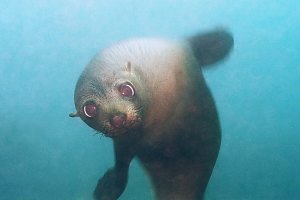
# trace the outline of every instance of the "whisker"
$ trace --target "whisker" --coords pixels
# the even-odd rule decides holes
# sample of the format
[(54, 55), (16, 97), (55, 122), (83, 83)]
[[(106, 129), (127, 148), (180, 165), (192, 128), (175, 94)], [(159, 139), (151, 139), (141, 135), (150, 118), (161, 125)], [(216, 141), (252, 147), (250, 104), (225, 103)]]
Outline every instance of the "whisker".
[(93, 130), (93, 136), (100, 134), (102, 134), (102, 133), (94, 129)]
[(142, 105), (138, 107), (137, 106), (136, 110), (139, 111), (143, 110), (144, 106)]

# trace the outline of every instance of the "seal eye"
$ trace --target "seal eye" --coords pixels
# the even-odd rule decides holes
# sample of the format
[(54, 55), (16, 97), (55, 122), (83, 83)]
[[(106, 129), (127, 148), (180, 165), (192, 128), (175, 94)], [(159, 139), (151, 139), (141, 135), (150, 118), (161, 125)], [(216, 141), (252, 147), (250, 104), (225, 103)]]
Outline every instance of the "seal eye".
[(135, 91), (133, 86), (129, 83), (124, 83), (120, 85), (118, 89), (121, 95), (127, 97), (133, 97), (135, 95)]
[(95, 103), (93, 102), (86, 102), (83, 107), (83, 111), (85, 116), (89, 118), (93, 118), (95, 116), (97, 111), (97, 107)]

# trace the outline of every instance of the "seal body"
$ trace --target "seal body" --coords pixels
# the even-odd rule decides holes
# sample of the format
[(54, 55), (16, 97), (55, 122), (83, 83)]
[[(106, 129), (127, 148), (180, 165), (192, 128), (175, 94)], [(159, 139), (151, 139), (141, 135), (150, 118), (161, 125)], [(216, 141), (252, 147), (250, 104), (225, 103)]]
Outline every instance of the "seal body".
[(229, 33), (223, 30), (216, 30), (206, 33), (197, 35), (182, 41), (173, 41), (162, 39), (136, 39), (128, 40), (115, 44), (96, 55), (84, 70), (77, 83), (74, 96), (77, 113), (71, 116), (80, 116), (82, 120), (95, 130), (113, 139), (115, 154), (115, 166), (108, 170), (99, 180), (94, 193), (95, 200), (111, 200), (118, 199), (126, 187), (130, 162), (134, 157), (138, 158), (150, 177), (157, 200), (194, 200), (202, 199), (217, 157), (221, 140), (221, 134), (218, 116), (213, 98), (205, 82), (201, 69), (222, 60), (230, 51), (233, 45), (233, 38)]

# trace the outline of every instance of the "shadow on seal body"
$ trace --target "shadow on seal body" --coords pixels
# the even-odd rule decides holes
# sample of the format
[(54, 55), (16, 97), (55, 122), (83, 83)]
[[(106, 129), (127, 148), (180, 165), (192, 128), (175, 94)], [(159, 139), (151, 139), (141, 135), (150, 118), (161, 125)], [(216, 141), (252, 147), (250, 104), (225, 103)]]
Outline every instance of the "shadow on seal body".
[(113, 139), (115, 155), (115, 165), (100, 178), (94, 192), (95, 200), (115, 200), (121, 195), (127, 184), (129, 166), (132, 159), (137, 157), (147, 172), (154, 188), (156, 199), (163, 200), (197, 200), (202, 199), (216, 160), (219, 150), (221, 137), (219, 121), (214, 101), (202, 75), (201, 68), (214, 64), (224, 59), (229, 53), (233, 45), (233, 37), (226, 30), (215, 30), (210, 32), (199, 34), (182, 41), (175, 41), (153, 38), (127, 40), (113, 45), (95, 56), (81, 74), (76, 86), (74, 98), (77, 112), (70, 114), (71, 117), (78, 116), (88, 125), (97, 131)]

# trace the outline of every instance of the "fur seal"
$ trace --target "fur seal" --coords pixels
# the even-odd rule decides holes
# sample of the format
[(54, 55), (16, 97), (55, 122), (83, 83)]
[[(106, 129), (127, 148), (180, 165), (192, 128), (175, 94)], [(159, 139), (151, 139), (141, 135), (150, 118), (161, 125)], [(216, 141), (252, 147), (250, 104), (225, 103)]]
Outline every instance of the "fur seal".
[(164, 39), (151, 38), (126, 40), (115, 44), (101, 52), (92, 59), (80, 76), (76, 85), (74, 97), (76, 112), (69, 115), (73, 117), (78, 116), (90, 127), (113, 139), (115, 155), (115, 165), (100, 178), (94, 192), (95, 200), (117, 200), (126, 187), (130, 162), (136, 156), (148, 174), (154, 188), (156, 199), (163, 200), (202, 200), (218, 154), (221, 141), (221, 134), (218, 116), (214, 101), (200, 69), (225, 59), (233, 47), (233, 36), (225, 30), (219, 29), (205, 33), (201, 33), (181, 41), (175, 41)]

